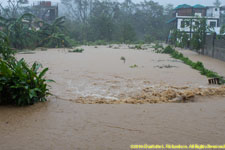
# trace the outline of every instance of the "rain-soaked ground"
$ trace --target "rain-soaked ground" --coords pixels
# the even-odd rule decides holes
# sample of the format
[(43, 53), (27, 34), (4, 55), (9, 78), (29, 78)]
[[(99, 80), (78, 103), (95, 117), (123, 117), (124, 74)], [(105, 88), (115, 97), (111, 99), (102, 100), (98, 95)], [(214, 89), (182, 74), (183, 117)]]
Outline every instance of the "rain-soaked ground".
[[(225, 136), (225, 97), (225, 87), (208, 85), (207, 78), (180, 61), (172, 58), (168, 55), (155, 53), (149, 44), (147, 50), (138, 50), (130, 49), (125, 45), (114, 45), (112, 46), (83, 46), (85, 51), (82, 53), (68, 53), (68, 49), (50, 49), (46, 51), (39, 50), (32, 53), (25, 53), (16, 55), (18, 59), (22, 58), (31, 63), (35, 61), (41, 62), (44, 67), (49, 67), (50, 71), (48, 72), (47, 77), (56, 81), (56, 83), (51, 83), (51, 91), (53, 96), (49, 97), (47, 103), (40, 103), (30, 107), (20, 108), (2, 106), (0, 109), (0, 149), (129, 149), (129, 145), (136, 144), (224, 144)], [(201, 56), (193, 52), (181, 50), (185, 55), (195, 61), (202, 61), (206, 67), (225, 76), (225, 62), (219, 61), (205, 56)], [(190, 103), (171, 103), (173, 102), (192, 102)], [(125, 61), (120, 58), (125, 57)]]

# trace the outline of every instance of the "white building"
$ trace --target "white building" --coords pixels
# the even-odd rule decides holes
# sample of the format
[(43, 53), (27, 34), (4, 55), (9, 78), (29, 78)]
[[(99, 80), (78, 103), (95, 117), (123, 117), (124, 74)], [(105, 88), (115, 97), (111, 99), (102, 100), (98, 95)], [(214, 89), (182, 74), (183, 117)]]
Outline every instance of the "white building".
[(220, 16), (221, 12), (219, 7), (206, 7), (202, 5), (197, 4), (199, 5), (192, 6), (184, 4), (177, 6), (174, 10), (174, 18), (168, 21), (169, 24), (170, 22), (173, 26), (173, 28), (175, 28), (181, 31), (183, 31), (191, 35), (194, 31), (193, 27), (199, 22), (199, 18), (205, 18), (206, 20), (206, 25), (210, 27), (210, 31), (215, 32), (218, 34), (219, 34), (220, 30)]

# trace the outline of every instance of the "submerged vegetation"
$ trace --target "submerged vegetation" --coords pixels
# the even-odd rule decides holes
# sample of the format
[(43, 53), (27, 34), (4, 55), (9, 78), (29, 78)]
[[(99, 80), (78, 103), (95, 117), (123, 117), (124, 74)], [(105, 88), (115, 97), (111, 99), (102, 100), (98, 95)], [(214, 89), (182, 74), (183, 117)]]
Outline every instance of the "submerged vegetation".
[(126, 58), (123, 56), (121, 56), (120, 60), (122, 60), (125, 64), (126, 62)]
[(139, 66), (135, 64), (131, 66), (129, 67), (131, 68), (137, 68)]
[(78, 49), (70, 50), (67, 52), (74, 53), (81, 53), (85, 50), (82, 48), (76, 48)]

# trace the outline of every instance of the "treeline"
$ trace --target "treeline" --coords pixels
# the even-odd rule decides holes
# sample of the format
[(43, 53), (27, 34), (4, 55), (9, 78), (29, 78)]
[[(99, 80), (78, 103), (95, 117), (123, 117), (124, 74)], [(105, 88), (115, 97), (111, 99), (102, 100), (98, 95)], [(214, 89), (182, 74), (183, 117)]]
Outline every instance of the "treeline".
[(119, 42), (123, 42), (125, 43), (141, 41), (147, 43), (157, 40), (166, 40), (169, 30), (168, 26), (166, 22), (171, 16), (173, 8), (173, 5), (162, 6), (155, 2), (151, 1), (145, 1), (138, 3), (134, 3), (130, 0), (126, 0), (121, 3), (116, 1), (108, 0), (102, 0), (104, 1), (96, 0), (61, 0), (62, 4), (66, 11), (64, 13), (67, 18), (66, 26), (67, 30), (69, 36), (77, 41), (83, 42), (90, 41), (95, 42), (93, 41)]
[(65, 27), (64, 25), (65, 21), (65, 17), (61, 17), (57, 18), (54, 22), (50, 24), (39, 19), (33, 15), (28, 13), (27, 13), (17, 18), (5, 18), (0, 16), (0, 25), (1, 29), (0, 34), (4, 35), (9, 39), (9, 43), (10, 47), (17, 49), (34, 49), (38, 47), (48, 47), (53, 48), (68, 47), (72, 47), (72, 43), (70, 38), (69, 37), (65, 35)]
[(60, 17), (50, 24), (42, 21), (30, 13), (29, 14), (30, 7), (23, 7), (22, 3), (26, 3), (29, 1), (14, 0), (16, 1), (8, 1), (8, 5), (4, 7), (0, 4), (0, 30), (4, 32), (9, 38), (11, 47), (19, 49), (42, 47), (69, 47), (78, 44), (85, 44), (94, 42), (98, 44), (111, 43), (150, 43), (157, 40), (161, 40), (165, 41), (168, 37), (169, 29), (167, 21), (171, 16), (173, 9), (172, 5), (163, 6), (151, 0), (138, 3), (134, 3), (130, 0), (126, 0), (121, 3), (116, 1), (110, 0), (61, 0), (61, 5), (64, 9), (64, 13), (59, 14), (67, 17)]

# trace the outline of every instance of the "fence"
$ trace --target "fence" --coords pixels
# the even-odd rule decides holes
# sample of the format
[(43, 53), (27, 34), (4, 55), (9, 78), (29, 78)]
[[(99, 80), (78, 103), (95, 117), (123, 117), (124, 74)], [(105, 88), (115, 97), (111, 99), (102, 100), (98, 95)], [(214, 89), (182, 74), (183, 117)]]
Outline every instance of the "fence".
[(214, 58), (219, 59), (223, 61), (225, 61), (225, 39), (223, 37), (218, 39), (215, 35), (207, 35), (206, 37), (205, 44), (203, 54)]

